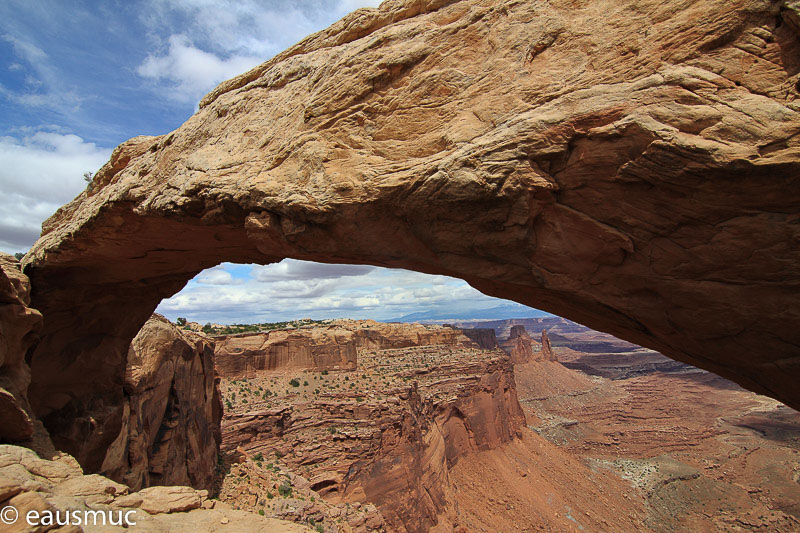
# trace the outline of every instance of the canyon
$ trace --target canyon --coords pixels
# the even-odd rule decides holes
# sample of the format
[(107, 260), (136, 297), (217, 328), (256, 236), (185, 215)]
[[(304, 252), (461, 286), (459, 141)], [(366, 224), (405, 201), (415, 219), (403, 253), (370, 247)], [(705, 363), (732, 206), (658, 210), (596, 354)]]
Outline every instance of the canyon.
[[(268, 516), (310, 523), (323, 531), (403, 531), (407, 532), (495, 530), (497, 515), (479, 502), (478, 494), (506, 498), (528, 494), (528, 501), (517, 504), (527, 517), (512, 519), (514, 506), (504, 509), (509, 532), (523, 522), (533, 528), (573, 529), (569, 516), (551, 510), (554, 505), (594, 518), (585, 522), (593, 527), (639, 528), (644, 515), (640, 504), (616, 500), (627, 490), (622, 480), (605, 471), (595, 472), (528, 429), (518, 400), (512, 356), (496, 348), (485, 350), (469, 339), (470, 332), (445, 326), (410, 324), (380, 324), (369, 321), (332, 321), (331, 325), (299, 329), (291, 332), (297, 338), (303, 337), (310, 343), (336, 330), (341, 343), (360, 339), (355, 368), (330, 371), (325, 367), (300, 368), (289, 365), (279, 369), (269, 366), (229, 374), (230, 364), (220, 368), (222, 396), (226, 405), (222, 422), (224, 474), (219, 485), (219, 498), (234, 507), (263, 512)], [(502, 476), (500, 491), (477, 474), (494, 462), (505, 463), (492, 473)], [(532, 354), (530, 338), (520, 325), (513, 338), (515, 345)], [(611, 504), (630, 513), (612, 518), (602, 510)], [(586, 492), (579, 498), (566, 498), (570, 486)], [(613, 488), (620, 493), (605, 494), (599, 487)], [(293, 352), (306, 362), (303, 348)], [(274, 336), (275, 332), (258, 333), (262, 339)], [(559, 479), (547, 478), (555, 467)], [(484, 339), (495, 338), (484, 331), (478, 334)]]

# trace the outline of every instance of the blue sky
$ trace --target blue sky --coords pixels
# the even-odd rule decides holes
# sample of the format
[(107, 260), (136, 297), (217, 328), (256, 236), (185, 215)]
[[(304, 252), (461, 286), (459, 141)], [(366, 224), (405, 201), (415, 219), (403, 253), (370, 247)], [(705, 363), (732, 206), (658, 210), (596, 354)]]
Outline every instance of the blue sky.
[[(3, 0), (0, 4), (0, 250), (11, 253), (27, 250), (38, 237), (42, 221), (84, 189), (83, 172), (94, 172), (107, 160), (114, 146), (136, 135), (159, 135), (177, 128), (196, 110), (198, 101), (219, 83), (253, 67), (314, 32), (323, 29), (355, 8), (377, 6), (378, 0), (161, 0), (115, 1)], [(244, 322), (304, 317), (349, 316), (356, 318), (391, 318), (421, 310), (482, 309), (506, 303), (481, 294), (459, 280), (398, 270), (320, 265), (289, 260), (277, 265), (222, 265), (199, 275), (182, 292), (161, 304), (160, 310), (172, 318), (183, 316), (201, 321)]]

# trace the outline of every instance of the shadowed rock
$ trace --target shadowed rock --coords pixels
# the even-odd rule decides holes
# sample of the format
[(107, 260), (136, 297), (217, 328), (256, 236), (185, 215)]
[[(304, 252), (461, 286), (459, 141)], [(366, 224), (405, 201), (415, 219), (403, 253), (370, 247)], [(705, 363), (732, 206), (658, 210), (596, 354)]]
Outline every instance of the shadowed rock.
[(213, 361), (214, 343), (203, 335), (179, 329), (162, 316), (157, 314), (151, 317), (131, 343), (125, 376), (124, 400), (119, 434), (105, 452), (101, 470), (103, 474), (124, 483), (135, 490), (153, 485), (189, 485), (201, 489), (211, 489), (220, 441), (221, 408)]

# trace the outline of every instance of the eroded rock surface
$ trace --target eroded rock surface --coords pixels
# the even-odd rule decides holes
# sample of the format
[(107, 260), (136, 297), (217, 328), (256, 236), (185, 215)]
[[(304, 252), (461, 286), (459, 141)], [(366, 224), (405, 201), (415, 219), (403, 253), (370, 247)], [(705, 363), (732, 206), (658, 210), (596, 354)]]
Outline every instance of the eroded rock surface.
[(553, 350), (547, 331), (543, 329), (541, 336), (541, 354), (540, 359), (546, 361), (557, 361), (557, 358)]
[(347, 369), (355, 369), (357, 365), (357, 348), (351, 332), (332, 328), (315, 328), (311, 330), (287, 330), (259, 333), (253, 333), (215, 337), (215, 364), (221, 376), (237, 378), (254, 377), (258, 372), (286, 369), (332, 370)]
[(537, 342), (532, 339), (523, 325), (515, 325), (511, 328), (509, 337), (500, 343), (501, 348), (510, 356), (513, 363), (517, 364), (526, 363), (534, 359), (534, 351), (538, 352), (536, 356), (540, 355), (541, 347), (539, 347)]
[(429, 345), (471, 345), (470, 341), (454, 328), (435, 325), (381, 323), (371, 320), (331, 320), (331, 325), (222, 336), (215, 337), (215, 364), (220, 376), (232, 378), (255, 377), (259, 372), (289, 369), (306, 370), (353, 370), (358, 367), (358, 351)]
[(494, 329), (488, 328), (466, 328), (461, 330), (464, 335), (474, 342), (481, 348), (487, 350), (495, 349), (499, 347)]
[(297, 490), (311, 490), (316, 499), (324, 498), (327, 504), (372, 503), (380, 513), (357, 513), (351, 516), (353, 531), (379, 531), (384, 526), (393, 531), (449, 531), (457, 521), (457, 492), (449, 477), (449, 470), (468, 454), (495, 449), (519, 437), (526, 422), (517, 398), (511, 360), (503, 352), (449, 345), (427, 345), (360, 352), (358, 371), (329, 373), (307, 372), (261, 374), (257, 379), (223, 380), (222, 389), (227, 408), (223, 420), (223, 449), (230, 453), (239, 450), (258, 459), (258, 469), (233, 468), (226, 477), (219, 497), (254, 509), (262, 505), (273, 515), (291, 504), (299, 517), (313, 516), (330, 531), (339, 531), (335, 518), (322, 503), (286, 501), (286, 495), (278, 492), (282, 481), (269, 473), (277, 466), (291, 473), (285, 480)]
[(135, 489), (154, 485), (189, 485), (200, 489), (212, 487), (219, 445), (221, 408), (213, 359), (214, 343), (205, 336), (179, 329), (160, 315), (152, 315), (130, 345), (125, 376), (125, 394), (119, 434), (105, 453), (100, 472)]
[(158, 137), (137, 137), (117, 148), (89, 189), (50, 218), (24, 263), (34, 285), (33, 306), (44, 314), (43, 337), (32, 357), (31, 404), (55, 435), (86, 435), (68, 448), (89, 467), (118, 434), (127, 345), (161, 300), (179, 290), (193, 275), (222, 261), (268, 263), (284, 258), (381, 265), (460, 277), (483, 292), (542, 308), (720, 374), (798, 408), (800, 309), (796, 304), (800, 275), (800, 103), (800, 47), (795, 0), (614, 0), (533, 2), (499, 1), (391, 0), (377, 9), (359, 10), (249, 72), (222, 84), (202, 101), (198, 112), (177, 130)]
[[(134, 493), (126, 486), (99, 475), (85, 475), (74, 458), (63, 454), (54, 460), (42, 460), (31, 449), (0, 444), (0, 507), (12, 506), (19, 512), (14, 524), (3, 523), (3, 531), (9, 533), (53, 530), (55, 519), (50, 526), (28, 527), (25, 517), (29, 511), (56, 513), (61, 524), (69, 521), (73, 524), (54, 530), (72, 533), (143, 531), (158, 533), (187, 533), (229, 531), (252, 533), (267, 531), (278, 533), (297, 533), (314, 531), (299, 524), (263, 517), (256, 514), (235, 510), (223, 503), (209, 500), (207, 491), (183, 487), (153, 487)], [(122, 527), (123, 517), (127, 517), (133, 525)], [(78, 513), (81, 526), (75, 526), (74, 513)], [(99, 519), (93, 514), (86, 518), (85, 511), (102, 514)]]
[(30, 284), (28, 278), (20, 271), (19, 262), (12, 256), (0, 252), (0, 442), (17, 442), (29, 440), (33, 436), (34, 424), (27, 398), (27, 391), (30, 380), (30, 370), (25, 360), (26, 353), (36, 338), (42, 323), (42, 316), (38, 311), (30, 307)]

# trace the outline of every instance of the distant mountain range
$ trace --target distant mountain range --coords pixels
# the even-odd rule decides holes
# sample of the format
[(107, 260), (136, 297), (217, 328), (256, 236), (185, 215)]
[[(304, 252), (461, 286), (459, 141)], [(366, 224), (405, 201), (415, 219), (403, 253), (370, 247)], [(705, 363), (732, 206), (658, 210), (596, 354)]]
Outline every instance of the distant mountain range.
[(383, 321), (386, 322), (439, 322), (453, 320), (463, 321), (466, 320), (500, 320), (516, 318), (530, 318), (553, 316), (549, 313), (532, 308), (520, 305), (508, 304), (480, 310), (448, 311), (435, 310), (413, 313), (397, 318)]

